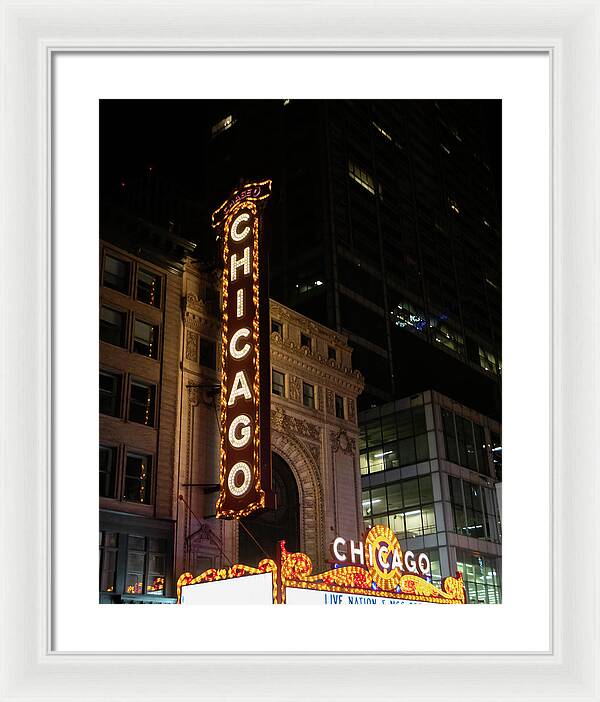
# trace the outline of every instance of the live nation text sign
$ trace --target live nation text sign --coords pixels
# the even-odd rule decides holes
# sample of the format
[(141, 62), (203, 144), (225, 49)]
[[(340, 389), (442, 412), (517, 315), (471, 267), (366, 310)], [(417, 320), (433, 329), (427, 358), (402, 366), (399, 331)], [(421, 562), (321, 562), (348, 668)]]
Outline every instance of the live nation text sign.
[(220, 476), (220, 493), (217, 503), (216, 516), (220, 518), (239, 518), (273, 505), (270, 440), (270, 385), (269, 368), (270, 360), (269, 341), (270, 333), (267, 255), (264, 244), (262, 213), (271, 191), (271, 180), (247, 184), (236, 190), (212, 215), (212, 226), (218, 230), (223, 246), (224, 269), (222, 283), (222, 350)]

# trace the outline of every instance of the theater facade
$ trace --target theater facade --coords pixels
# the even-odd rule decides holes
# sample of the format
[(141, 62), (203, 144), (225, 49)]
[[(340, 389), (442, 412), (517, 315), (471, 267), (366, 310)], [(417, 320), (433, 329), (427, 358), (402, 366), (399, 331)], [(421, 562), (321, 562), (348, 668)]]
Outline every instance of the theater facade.
[(100, 601), (104, 603), (175, 603), (178, 577), (183, 572), (198, 574), (209, 569), (276, 558), (279, 541), (284, 539), (290, 552), (302, 552), (310, 558), (316, 571), (326, 571), (332, 540), (341, 533), (346, 539), (360, 539), (363, 528), (356, 400), (365, 385), (361, 374), (352, 368), (351, 350), (344, 336), (270, 300), (270, 434), (275, 508), (234, 520), (216, 519), (220, 482), (221, 327), (220, 306), (221, 277), (188, 258), (178, 272), (101, 241), (100, 338)]

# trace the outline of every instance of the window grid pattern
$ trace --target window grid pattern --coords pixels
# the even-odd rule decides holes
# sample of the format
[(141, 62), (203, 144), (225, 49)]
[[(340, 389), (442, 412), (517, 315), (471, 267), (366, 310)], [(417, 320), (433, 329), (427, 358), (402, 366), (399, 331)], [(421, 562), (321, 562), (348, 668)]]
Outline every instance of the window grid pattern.
[(303, 401), (303, 405), (310, 408), (315, 409), (315, 400), (314, 385), (308, 383), (302, 382)]
[(457, 571), (462, 573), (468, 603), (501, 604), (501, 583), (496, 559), (468, 552), (457, 548)]
[(143, 269), (139, 269), (137, 276), (137, 285), (136, 296), (139, 301), (157, 308), (161, 305), (161, 277)]
[(349, 176), (356, 182), (372, 194), (375, 194), (375, 190), (374, 181), (371, 175), (357, 164), (353, 161), (349, 161), (348, 167), (349, 169)]
[(429, 460), (429, 449), (424, 405), (405, 409), (396, 413), (382, 417), (378, 417), (361, 426), (359, 439), (361, 474), (365, 475)]
[(130, 393), (129, 412), (129, 420), (148, 426), (153, 427), (155, 422), (155, 414), (156, 386), (138, 381), (132, 381)]
[(272, 371), (272, 394), (282, 397), (286, 396), (285, 395), (285, 374), (274, 369)]
[(99, 493), (101, 497), (114, 498), (115, 494), (116, 478), (116, 461), (117, 453), (116, 448), (100, 445), (99, 450)]
[(447, 460), (461, 465), (486, 476), (490, 476), (490, 463), (484, 428), (480, 425), (445, 408), (441, 408), (442, 419)]
[(436, 533), (436, 523), (434, 505), (432, 481), (431, 475), (429, 474), (406, 480), (390, 483), (377, 487), (363, 490), (362, 495), (363, 516), (366, 528), (370, 528), (376, 524), (381, 524), (390, 528), (395, 532), (399, 539), (408, 539)]
[(99, 413), (117, 418), (121, 416), (121, 391), (122, 379), (120, 374), (113, 373), (105, 371), (99, 371)]
[(127, 594), (144, 594), (156, 596), (164, 595), (165, 583), (165, 544), (163, 539), (147, 538), (140, 536), (130, 535), (128, 539), (129, 544), (127, 556), (127, 566), (126, 585), (125, 589)]
[(500, 543), (501, 537), (500, 519), (495, 490), (466, 481), (452, 476), (448, 476), (451, 506), (453, 518), (453, 530), (457, 533), (472, 537)]
[(119, 540), (119, 535), (113, 532), (101, 531), (99, 533), (100, 559), (100, 569), (99, 588), (101, 592), (114, 592), (116, 583), (117, 564)]

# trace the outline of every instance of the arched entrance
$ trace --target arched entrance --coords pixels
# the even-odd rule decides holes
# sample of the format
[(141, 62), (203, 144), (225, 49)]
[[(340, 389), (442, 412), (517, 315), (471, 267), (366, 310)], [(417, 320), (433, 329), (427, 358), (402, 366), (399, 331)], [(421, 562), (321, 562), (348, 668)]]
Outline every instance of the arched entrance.
[[(276, 497), (276, 509), (262, 512), (242, 519), (239, 528), (239, 562), (249, 565), (255, 565), (265, 557), (265, 552), (270, 558), (275, 559), (277, 555), (277, 548), (279, 540), (285, 540), (287, 549), (291, 551), (298, 551), (300, 546), (299, 531), (299, 498), (298, 487), (294, 476), (287, 462), (276, 453), (272, 453), (273, 486)], [(254, 539), (262, 546), (261, 550)], [(251, 537), (246, 530), (251, 533)]]

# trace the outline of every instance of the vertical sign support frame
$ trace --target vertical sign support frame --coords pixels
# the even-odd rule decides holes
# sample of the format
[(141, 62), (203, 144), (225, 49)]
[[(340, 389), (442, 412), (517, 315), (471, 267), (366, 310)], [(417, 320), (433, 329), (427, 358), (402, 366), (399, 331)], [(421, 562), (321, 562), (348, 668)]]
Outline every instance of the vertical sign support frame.
[(220, 484), (216, 513), (217, 518), (239, 519), (257, 511), (274, 507), (270, 438), (270, 317), (268, 283), (268, 260), (263, 223), (263, 210), (271, 191), (271, 180), (247, 183), (235, 191), (212, 215), (212, 225), (219, 233), (223, 247), (222, 311)]

